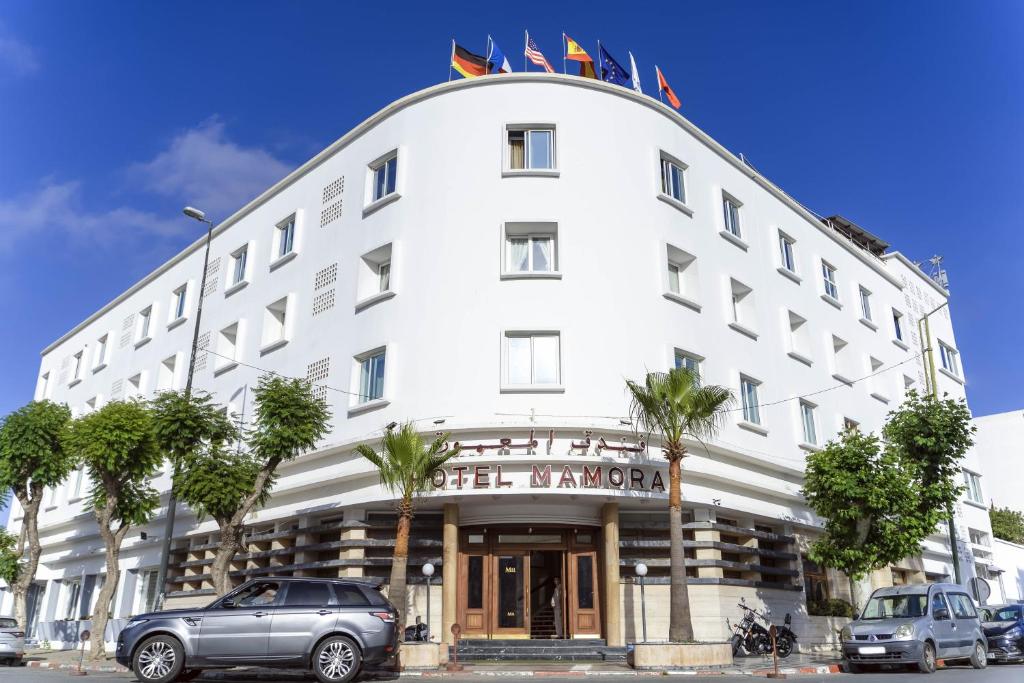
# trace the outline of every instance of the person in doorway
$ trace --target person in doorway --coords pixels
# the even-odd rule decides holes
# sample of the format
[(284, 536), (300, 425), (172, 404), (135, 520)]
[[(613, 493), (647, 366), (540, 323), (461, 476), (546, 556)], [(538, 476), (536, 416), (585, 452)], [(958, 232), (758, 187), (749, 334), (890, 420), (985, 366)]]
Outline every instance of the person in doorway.
[(563, 593), (561, 583), (559, 577), (554, 577), (554, 587), (551, 600), (551, 605), (553, 609), (554, 621), (555, 637), (559, 639), (563, 638), (563, 620), (562, 615)]

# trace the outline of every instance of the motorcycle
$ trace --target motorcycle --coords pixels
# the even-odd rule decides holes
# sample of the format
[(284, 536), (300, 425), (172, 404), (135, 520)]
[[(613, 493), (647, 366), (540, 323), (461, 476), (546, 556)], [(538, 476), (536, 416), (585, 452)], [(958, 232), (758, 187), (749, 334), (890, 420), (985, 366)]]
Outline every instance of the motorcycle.
[[(782, 627), (776, 627), (776, 635), (775, 642), (776, 652), (779, 658), (786, 658), (791, 654), (794, 648), (797, 637), (791, 628), (792, 618), (790, 613), (786, 613)], [(770, 621), (771, 613), (770, 609), (766, 608), (762, 617), (769, 629), (771, 625)], [(768, 653), (771, 654), (771, 644), (769, 639), (769, 644)]]
[(730, 639), (733, 655), (736, 656), (740, 653), (741, 649), (748, 654), (758, 654), (763, 655), (771, 652), (771, 642), (768, 630), (758, 623), (759, 613), (745, 604), (745, 600), (741, 598), (741, 602), (737, 605), (745, 612), (742, 618), (734, 627), (727, 618), (727, 625), (733, 633)]

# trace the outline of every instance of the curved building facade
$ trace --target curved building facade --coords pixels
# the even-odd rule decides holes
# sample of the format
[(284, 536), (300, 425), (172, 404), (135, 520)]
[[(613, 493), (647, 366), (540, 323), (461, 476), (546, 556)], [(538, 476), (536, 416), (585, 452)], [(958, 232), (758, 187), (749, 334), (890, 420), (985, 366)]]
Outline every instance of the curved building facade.
[[(885, 243), (841, 218), (821, 220), (689, 122), (651, 98), (599, 82), (562, 75), (510, 74), (438, 85), (390, 104), (225, 221), (214, 232), (194, 380), (245, 423), (252, 413), (251, 390), (263, 370), (313, 379), (333, 407), (332, 431), (321, 447), (283, 466), (272, 501), (252, 517), (247, 552), (234, 562), (236, 580), (272, 575), (388, 576), (394, 505), (354, 446), (378, 441), (386, 424), (412, 420), (423, 433), (448, 432), (464, 449), (418, 506), (412, 549), (414, 614), (424, 614), (420, 565), (437, 564), (430, 624), (443, 635), (455, 621), (472, 637), (601, 637), (615, 644), (638, 637), (640, 616), (633, 566), (646, 562), (650, 637), (667, 635), (667, 468), (656, 442), (645, 443), (629, 423), (625, 379), (682, 364), (698, 367), (704, 381), (732, 388), (738, 401), (717, 440), (692, 446), (684, 467), (688, 569), (698, 635), (720, 637), (740, 595), (805, 616), (807, 597), (848, 595), (845, 579), (807, 563), (802, 553), (820, 525), (799, 494), (805, 457), (849, 424), (874, 431), (909, 388), (926, 388), (917, 319), (946, 300), (946, 292)], [(184, 385), (204, 254), (199, 241), (44, 350), (36, 397), (66, 402), (79, 414), (107, 403)], [(51, 495), (41, 521), (44, 548), (34, 620), (61, 641), (60, 624), (90, 615), (103, 571), (99, 537), (83, 499), (89, 483), (78, 473)], [(207, 600), (215, 524), (179, 511), (169, 585), (172, 602)], [(117, 618), (141, 611), (153, 600), (164, 510), (149, 526), (133, 531), (122, 552), (124, 576), (112, 611)], [(943, 347), (939, 390), (963, 396), (964, 377), (947, 308), (931, 317), (932, 334)], [(949, 548), (936, 535), (923, 552), (875, 582), (950, 574)], [(988, 529), (984, 511), (965, 506), (959, 518), (965, 528)], [(829, 626), (807, 619), (803, 629)]]

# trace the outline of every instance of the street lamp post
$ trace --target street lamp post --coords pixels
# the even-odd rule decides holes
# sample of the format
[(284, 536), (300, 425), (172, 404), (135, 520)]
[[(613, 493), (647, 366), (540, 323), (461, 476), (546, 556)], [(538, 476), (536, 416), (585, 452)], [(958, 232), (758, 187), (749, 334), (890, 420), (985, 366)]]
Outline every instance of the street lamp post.
[[(213, 222), (207, 219), (204, 212), (189, 205), (183, 209), (183, 213), (190, 218), (206, 224), (207, 230), (202, 275), (198, 293), (198, 300), (187, 376), (184, 392), (187, 399), (191, 394), (198, 345), (205, 287), (208, 273), (209, 257), (212, 238)], [(174, 528), (177, 504), (174, 489), (174, 472), (172, 472), (171, 488), (169, 494), (164, 536), (162, 540), (161, 557), (156, 580), (158, 591), (155, 609), (162, 609), (166, 595), (166, 582), (171, 542)]]
[(646, 611), (645, 606), (645, 577), (648, 572), (648, 567), (642, 562), (635, 565), (635, 572), (639, 579), (641, 592), (642, 629), (643, 642), (647, 643)]
[(426, 621), (427, 639), (429, 642), (431, 635), (430, 621), (431, 613), (431, 578), (435, 571), (435, 567), (432, 563), (428, 562), (422, 566), (422, 572), (426, 579), (427, 586), (426, 595)]

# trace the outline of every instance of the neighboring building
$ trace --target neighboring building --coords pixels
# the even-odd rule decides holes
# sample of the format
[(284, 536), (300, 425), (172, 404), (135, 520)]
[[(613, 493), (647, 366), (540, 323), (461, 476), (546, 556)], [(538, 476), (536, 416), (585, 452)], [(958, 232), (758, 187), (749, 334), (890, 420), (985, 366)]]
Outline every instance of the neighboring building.
[(994, 539), (993, 546), (993, 556), (995, 567), (999, 570), (993, 572), (994, 578), (989, 581), (993, 593), (988, 600), (989, 604), (1010, 603), (1024, 603), (1024, 546), (999, 539)]
[[(456, 620), (467, 637), (549, 636), (555, 629), (549, 598), (555, 576), (566, 584), (563, 634), (606, 638), (611, 645), (639, 637), (641, 612), (633, 567), (648, 564), (647, 610), (651, 638), (667, 636), (668, 548), (666, 465), (656, 443), (644, 444), (629, 425), (624, 379), (680, 365), (698, 368), (705, 381), (731, 387), (739, 401), (717, 440), (693, 445), (684, 466), (685, 533), (697, 636), (722, 638), (740, 597), (794, 614), (804, 644), (828, 637), (833, 622), (808, 620), (804, 588), (812, 598), (849, 596), (847, 580), (808, 563), (802, 553), (821, 527), (800, 496), (805, 457), (847, 427), (877, 430), (909, 388), (925, 389), (917, 320), (947, 300), (947, 292), (889, 246), (843, 218), (821, 220), (685, 119), (651, 98), (620, 87), (564, 75), (511, 74), (443, 84), (409, 95), (380, 111), (216, 227), (194, 380), (245, 423), (252, 415), (251, 391), (262, 369), (315, 380), (334, 410), (333, 428), (320, 449), (283, 466), (273, 499), (248, 522), (248, 552), (233, 564), (235, 580), (276, 575), (388, 577), (394, 504), (354, 445), (378, 442), (385, 424), (413, 420), (423, 432), (448, 431), (464, 450), (435, 490), (419, 502), (409, 568), (418, 614), (423, 607), (422, 563), (438, 564), (432, 631), (445, 637)], [(78, 415), (107, 403), (184, 386), (204, 253), (198, 241), (43, 350), (37, 397), (67, 402)], [(60, 642), (93, 607), (103, 570), (100, 538), (83, 499), (90, 485), (81, 471), (49, 493), (40, 524), (44, 553), (37, 580), (36, 633)], [(173, 538), (170, 604), (209, 599), (214, 523), (181, 511)], [(155, 595), (164, 509), (149, 525), (133, 530), (120, 554), (124, 573), (112, 610), (117, 619), (148, 609)], [(877, 585), (951, 576), (946, 537), (936, 533), (921, 556), (873, 577)], [(939, 390), (963, 397), (964, 376), (947, 307), (931, 317), (932, 333), (942, 351)], [(964, 502), (957, 526), (988, 530), (984, 507)], [(961, 542), (965, 567), (974, 571), (970, 543)], [(14, 509), (10, 528), (17, 533), (21, 514)]]
[(984, 473), (999, 475), (986, 478), (983, 500), (986, 504), (1015, 509), (1024, 512), (1024, 409), (979, 417), (973, 420), (976, 429), (974, 450)]

